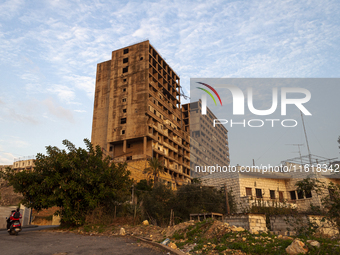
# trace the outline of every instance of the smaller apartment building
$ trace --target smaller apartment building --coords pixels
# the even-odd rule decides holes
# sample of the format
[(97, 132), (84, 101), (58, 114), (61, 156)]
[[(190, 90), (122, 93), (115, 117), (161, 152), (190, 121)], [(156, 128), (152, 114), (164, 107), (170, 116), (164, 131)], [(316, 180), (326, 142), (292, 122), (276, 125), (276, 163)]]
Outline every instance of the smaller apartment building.
[[(203, 185), (211, 186), (219, 188), (224, 186), (225, 183), (228, 190), (232, 189), (238, 208), (238, 213), (241, 213), (253, 206), (260, 200), (262, 205), (267, 206), (277, 205), (282, 207), (289, 206), (293, 208), (297, 208), (300, 211), (304, 211), (309, 209), (311, 203), (315, 206), (321, 206), (321, 198), (313, 191), (310, 193), (301, 193), (297, 192), (296, 182), (304, 179), (308, 177), (317, 178), (321, 181), (327, 183), (331, 182), (340, 184), (339, 176), (329, 173), (312, 173), (312, 171), (307, 172), (293, 171), (285, 173), (280, 172), (276, 173), (267, 173), (255, 172), (243, 173), (239, 172), (240, 168), (238, 165), (236, 172), (220, 172), (205, 176), (200, 178)], [(326, 190), (324, 195), (329, 195), (330, 191)], [(291, 166), (291, 163), (287, 162), (287, 166)]]
[(14, 159), (14, 161), (13, 165), (0, 165), (0, 171), (4, 171), (9, 167), (15, 170), (21, 171), (24, 170), (33, 170), (35, 166), (35, 160), (33, 156), (32, 157), (20, 158), (18, 158)]
[(207, 115), (201, 115), (202, 107), (201, 100), (183, 105), (184, 121), (189, 127), (190, 133), (190, 168), (192, 177), (201, 177), (210, 173), (196, 172), (196, 166), (200, 167), (213, 165), (226, 166), (230, 165), (229, 147), (228, 138), (228, 131), (224, 125), (217, 125), (213, 128), (213, 121), (217, 118), (211, 110), (207, 107)]

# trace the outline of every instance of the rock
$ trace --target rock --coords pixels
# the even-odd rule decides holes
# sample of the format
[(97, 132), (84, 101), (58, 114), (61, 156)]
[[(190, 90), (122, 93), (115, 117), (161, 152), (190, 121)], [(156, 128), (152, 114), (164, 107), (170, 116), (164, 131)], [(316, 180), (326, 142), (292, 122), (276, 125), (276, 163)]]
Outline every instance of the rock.
[(173, 249), (177, 249), (177, 247), (175, 243), (170, 242), (169, 244), (168, 242), (168, 246)]
[(248, 239), (244, 237), (242, 239), (243, 243), (244, 242)]
[(307, 240), (307, 244), (308, 242), (311, 246), (315, 247), (320, 248), (320, 243), (318, 241), (312, 240)]
[(250, 233), (253, 234), (258, 235), (260, 233), (256, 230), (250, 230)]
[(224, 227), (229, 227), (229, 223), (224, 223), (224, 225), (223, 223)]
[(148, 220), (144, 220), (142, 223), (143, 225), (148, 226), (149, 224)]
[(278, 235), (277, 237), (278, 239), (282, 239), (284, 237), (282, 235)]
[(238, 232), (245, 231), (245, 229), (241, 227), (235, 227), (237, 228), (232, 228), (230, 229), (234, 232)]
[(121, 228), (119, 234), (121, 235), (125, 235), (126, 233), (124, 228)]
[(302, 241), (296, 239), (292, 242), (293, 243), (286, 248), (286, 252), (290, 255), (296, 255), (302, 253), (302, 254), (306, 254), (308, 251), (308, 249)]

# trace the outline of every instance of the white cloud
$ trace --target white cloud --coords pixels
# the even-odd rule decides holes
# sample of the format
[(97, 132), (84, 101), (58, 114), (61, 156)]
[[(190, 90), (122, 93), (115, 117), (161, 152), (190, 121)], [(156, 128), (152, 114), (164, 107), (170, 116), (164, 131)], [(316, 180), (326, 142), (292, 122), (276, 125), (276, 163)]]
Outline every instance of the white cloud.
[(13, 164), (14, 156), (5, 155), (5, 154), (0, 152), (0, 165), (11, 165)]
[(7, 18), (5, 19), (9, 19), (11, 18), (18, 13), (18, 10), (24, 5), (24, 1), (22, 0), (7, 0), (0, 4), (0, 11), (2, 19)]
[(61, 119), (65, 119), (72, 123), (74, 123), (74, 118), (72, 113), (70, 110), (66, 109), (63, 107), (55, 104), (54, 100), (52, 98), (48, 98), (44, 100), (43, 103), (47, 108), (50, 114), (54, 115), (56, 117)]
[(57, 94), (58, 98), (62, 101), (69, 102), (75, 99), (75, 94), (74, 90), (66, 86), (62, 85), (53, 85), (47, 90), (50, 92)]
[(0, 110), (0, 118), (7, 122), (9, 120), (11, 121), (24, 123), (31, 124), (35, 125), (39, 123), (37, 119), (33, 116), (28, 114), (19, 113), (18, 110), (18, 109), (6, 107), (2, 107)]
[(94, 98), (95, 80), (93, 77), (77, 75), (71, 75), (64, 78), (69, 81), (69, 83), (73, 84), (78, 90), (84, 91), (91, 100)]

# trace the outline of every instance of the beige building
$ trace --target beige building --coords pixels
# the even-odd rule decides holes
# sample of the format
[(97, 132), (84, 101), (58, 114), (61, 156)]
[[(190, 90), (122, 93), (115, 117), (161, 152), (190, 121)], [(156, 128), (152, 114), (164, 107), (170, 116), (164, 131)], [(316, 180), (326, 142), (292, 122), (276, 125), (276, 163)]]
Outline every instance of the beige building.
[[(264, 173), (255, 171), (251, 172), (242, 171), (240, 166), (238, 166), (233, 169), (218, 172), (201, 177), (202, 184), (207, 186), (222, 187), (226, 185), (228, 190), (232, 189), (237, 205), (239, 213), (244, 212), (261, 201), (262, 206), (276, 206), (296, 208), (300, 211), (305, 211), (309, 209), (311, 204), (315, 206), (322, 206), (321, 201), (322, 197), (318, 196), (314, 191), (308, 194), (297, 192), (296, 182), (300, 181), (308, 177), (312, 178), (316, 178), (323, 182), (327, 183), (331, 182), (340, 184), (339, 175), (335, 175), (329, 172), (319, 172), (315, 169), (303, 170), (305, 169), (300, 170), (300, 165), (289, 163), (287, 161), (285, 166), (290, 170), (287, 172), (266, 172)], [(324, 195), (329, 195), (330, 191), (325, 190)]]
[(9, 167), (15, 170), (21, 171), (24, 170), (33, 170), (35, 165), (34, 163), (35, 161), (35, 157), (33, 156), (29, 156), (27, 157), (19, 158), (15, 158), (14, 161), (13, 165), (0, 165), (0, 171), (5, 171), (7, 167)]
[(26, 170), (33, 170), (35, 166), (35, 161), (34, 157), (32, 157), (28, 159), (15, 159), (13, 164), (12, 168), (19, 171)]
[(146, 160), (154, 156), (164, 163), (166, 173), (159, 178), (163, 181), (175, 186), (190, 182), (190, 143), (189, 132), (183, 121), (183, 111), (180, 100), (180, 78), (147, 40), (112, 52), (112, 58), (97, 65), (93, 120), (91, 141), (94, 145), (98, 145), (116, 162), (127, 162), (133, 178), (138, 181), (147, 178), (143, 171), (148, 165)]

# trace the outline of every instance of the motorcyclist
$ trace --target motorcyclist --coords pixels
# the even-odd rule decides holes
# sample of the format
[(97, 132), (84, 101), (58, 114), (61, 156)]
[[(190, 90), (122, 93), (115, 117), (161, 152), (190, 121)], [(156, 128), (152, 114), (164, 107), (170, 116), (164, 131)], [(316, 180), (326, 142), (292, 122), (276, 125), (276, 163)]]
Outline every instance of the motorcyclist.
[(16, 210), (12, 210), (11, 213), (10, 217), (7, 220), (7, 228), (9, 232), (10, 230), (10, 228), (12, 221), (17, 221), (21, 219), (22, 217), (21, 213), (20, 215), (20, 210), (18, 207)]

